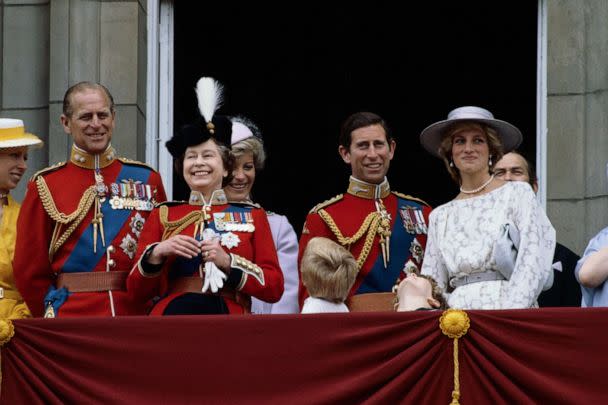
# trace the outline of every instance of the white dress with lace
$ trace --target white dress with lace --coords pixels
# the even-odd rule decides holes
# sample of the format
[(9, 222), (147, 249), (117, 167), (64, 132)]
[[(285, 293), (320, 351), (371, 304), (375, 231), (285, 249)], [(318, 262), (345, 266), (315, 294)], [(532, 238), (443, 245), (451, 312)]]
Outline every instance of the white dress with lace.
[[(535, 307), (537, 299), (546, 282), (552, 282), (552, 262), (555, 243), (555, 231), (530, 186), (523, 182), (507, 182), (502, 186), (483, 195), (461, 200), (454, 200), (438, 207), (431, 212), (428, 239), (421, 273), (432, 276), (444, 292), (450, 308), (471, 309), (502, 309)], [(459, 286), (449, 293), (449, 283), (450, 279), (483, 272), (496, 270), (495, 246), (506, 223), (518, 228), (520, 239), (519, 250), (513, 271), (509, 280), (482, 281)]]

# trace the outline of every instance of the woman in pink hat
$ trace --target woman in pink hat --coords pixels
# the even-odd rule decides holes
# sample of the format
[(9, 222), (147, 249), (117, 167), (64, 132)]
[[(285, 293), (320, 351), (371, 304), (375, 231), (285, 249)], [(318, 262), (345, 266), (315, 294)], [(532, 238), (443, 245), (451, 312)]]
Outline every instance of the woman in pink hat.
[[(229, 201), (252, 203), (251, 191), (255, 181), (256, 173), (264, 167), (265, 159), (265, 152), (260, 130), (252, 121), (244, 117), (232, 117), (232, 124), (231, 149), (235, 159), (232, 180), (224, 189)], [(258, 314), (272, 314), (299, 313), (298, 292), (299, 279), (297, 266), (298, 254), (298, 242), (296, 233), (286, 217), (273, 212), (267, 211), (271, 231), (284, 279), (284, 293), (280, 300), (273, 304), (252, 297), (252, 312)]]
[(0, 318), (7, 318), (11, 319), (31, 317), (31, 313), (15, 286), (12, 263), (15, 245), (16, 233), (16, 225), (20, 206), (9, 193), (15, 188), (23, 176), (27, 168), (27, 155), (29, 146), (39, 146), (43, 143), (37, 136), (25, 132), (23, 121), (16, 119), (0, 118)]
[(430, 216), (429, 235), (421, 273), (433, 277), (446, 296), (449, 307), (465, 309), (498, 309), (538, 307), (537, 298), (542, 290), (551, 286), (553, 274), (551, 268), (555, 239), (555, 231), (529, 185), (523, 182), (506, 182), (495, 177), (492, 172), (493, 165), (503, 154), (516, 148), (522, 140), (521, 132), (508, 122), (497, 120), (488, 110), (478, 107), (468, 106), (458, 108), (450, 112), (447, 119), (430, 125), (420, 135), (421, 143), (428, 152), (443, 160), (450, 175), (459, 186), (460, 193), (451, 201), (433, 210)]

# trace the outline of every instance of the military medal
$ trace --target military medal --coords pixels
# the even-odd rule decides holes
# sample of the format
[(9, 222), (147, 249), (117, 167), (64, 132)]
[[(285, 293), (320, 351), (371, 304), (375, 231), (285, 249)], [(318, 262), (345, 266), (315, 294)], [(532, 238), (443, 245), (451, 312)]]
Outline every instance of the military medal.
[(400, 212), (403, 222), (403, 224), (407, 232), (413, 234), (427, 234), (427, 227), (422, 210), (420, 208), (409, 206), (405, 206), (400, 208)]
[(220, 244), (225, 247), (229, 249), (233, 248), (238, 246), (240, 242), (240, 239), (238, 235), (231, 232), (227, 232), (227, 233), (222, 234), (220, 238)]
[(133, 259), (135, 255), (137, 248), (137, 243), (136, 239), (132, 237), (128, 232), (124, 238), (123, 238), (121, 242), (120, 247), (127, 256), (131, 259)]
[(113, 209), (125, 209), (141, 211), (151, 211), (154, 207), (154, 194), (150, 185), (144, 184), (140, 181), (135, 181), (131, 179), (126, 180), (124, 179), (119, 183), (111, 183), (110, 190), (112, 196), (110, 199), (110, 204)]
[(414, 273), (415, 274), (419, 274), (419, 268), (411, 259), (407, 261), (403, 269), (402, 268), (403, 273), (408, 274)]
[(223, 227), (225, 231), (246, 232), (254, 232), (255, 228), (253, 218), (251, 212), (226, 212), (222, 214), (225, 216), (219, 220), (223, 222)]
[(142, 217), (140, 213), (136, 213), (131, 219), (130, 223), (131, 231), (138, 237), (139, 237), (145, 223), (145, 219)]
[(409, 251), (416, 262), (416, 263), (421, 264), (424, 255), (424, 251), (421, 244), (419, 242), (416, 238), (414, 238), (411, 243)]

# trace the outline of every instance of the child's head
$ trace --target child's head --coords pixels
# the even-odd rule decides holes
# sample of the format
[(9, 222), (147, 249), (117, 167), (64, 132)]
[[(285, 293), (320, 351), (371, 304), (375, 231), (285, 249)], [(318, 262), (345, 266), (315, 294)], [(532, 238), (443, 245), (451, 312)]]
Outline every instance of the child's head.
[(302, 281), (308, 292), (311, 297), (319, 298), (338, 303), (344, 302), (355, 281), (359, 269), (356, 261), (352, 254), (343, 247), (329, 239), (322, 237), (314, 237), (309, 242), (303, 254), (301, 262), (301, 273)]
[(426, 275), (421, 275), (414, 273), (410, 273), (405, 279), (401, 281), (397, 290), (397, 298), (399, 304), (405, 304), (407, 300), (412, 300), (415, 298), (425, 298), (430, 308), (443, 309), (447, 309), (447, 304), (443, 295), (435, 280), (431, 277)]

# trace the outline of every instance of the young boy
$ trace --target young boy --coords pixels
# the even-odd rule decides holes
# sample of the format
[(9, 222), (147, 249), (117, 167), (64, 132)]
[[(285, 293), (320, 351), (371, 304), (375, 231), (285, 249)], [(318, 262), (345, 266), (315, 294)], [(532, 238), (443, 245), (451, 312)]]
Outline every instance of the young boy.
[(397, 289), (396, 306), (396, 311), (411, 311), (424, 310), (443, 309), (447, 308), (446, 302), (434, 279), (429, 276), (423, 275), (418, 275), (414, 273), (409, 273), (407, 277), (401, 281)]
[(301, 313), (344, 312), (350, 312), (344, 302), (355, 281), (358, 271), (356, 260), (350, 252), (332, 240), (322, 237), (315, 237), (310, 240), (303, 254), (301, 262), (301, 272), (302, 282), (309, 292), (309, 296), (304, 302)]

